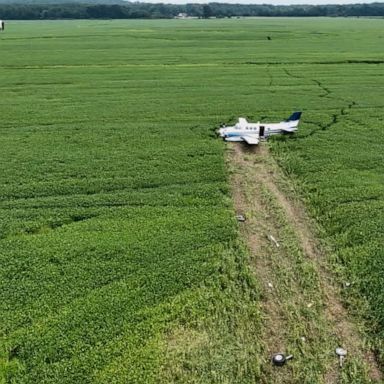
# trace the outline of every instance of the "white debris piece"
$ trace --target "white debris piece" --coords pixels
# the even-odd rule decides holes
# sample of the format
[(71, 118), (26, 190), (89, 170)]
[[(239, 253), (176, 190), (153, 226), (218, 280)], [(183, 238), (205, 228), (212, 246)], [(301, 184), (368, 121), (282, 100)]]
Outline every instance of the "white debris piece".
[(280, 246), (276, 239), (271, 235), (268, 235), (268, 239), (276, 245), (276, 247), (279, 247)]
[(236, 216), (236, 217), (239, 222), (245, 222), (246, 220), (245, 216), (240, 214)]
[(344, 349), (340, 347), (337, 347), (335, 351), (336, 353), (339, 357), (339, 364), (341, 368), (343, 364), (343, 361), (345, 358), (347, 354), (347, 350)]

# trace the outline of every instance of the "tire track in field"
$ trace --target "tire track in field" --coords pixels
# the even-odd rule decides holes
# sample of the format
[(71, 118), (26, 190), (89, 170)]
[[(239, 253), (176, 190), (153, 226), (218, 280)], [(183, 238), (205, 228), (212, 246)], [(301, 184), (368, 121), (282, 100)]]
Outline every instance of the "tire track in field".
[(292, 65), (306, 65), (310, 66), (317, 65), (338, 65), (343, 64), (347, 65), (351, 64), (374, 65), (379, 65), (384, 64), (384, 60), (376, 59), (367, 59), (363, 60), (355, 59), (351, 59), (347, 60), (342, 60), (326, 61), (322, 60), (316, 61), (277, 61), (273, 62), (269, 61), (246, 61), (239, 64), (246, 65), (258, 65), (262, 66), (269, 65), (279, 66)]
[(311, 79), (301, 76), (294, 75), (285, 68), (283, 68), (284, 71), (287, 75), (288, 76), (292, 78), (304, 80), (309, 80), (311, 81), (325, 93), (319, 95), (319, 97), (323, 97), (336, 98), (330, 95), (332, 93), (329, 88), (325, 87), (319, 80), (315, 79)]
[(267, 73), (269, 78), (269, 82), (268, 86), (271, 87), (273, 84), (273, 76), (270, 70), (270, 65), (267, 65)]
[(332, 95), (332, 91), (327, 87), (322, 84), (319, 80), (315, 79), (309, 79), (305, 77), (301, 76), (295, 75), (290, 72), (285, 68), (283, 70), (289, 77), (297, 79), (303, 79), (312, 81), (316, 86), (320, 88), (323, 93), (318, 96), (324, 98), (328, 98), (336, 100), (341, 100), (347, 103), (347, 105), (341, 108), (338, 113), (333, 113), (331, 121), (327, 123), (320, 123), (312, 121), (307, 122), (317, 126), (318, 128), (312, 130), (307, 134), (303, 136), (298, 136), (297, 139), (304, 139), (313, 135), (320, 131), (324, 131), (330, 129), (334, 125), (339, 122), (341, 117), (348, 114), (348, 111), (353, 107), (357, 105), (356, 101), (351, 101), (344, 99), (340, 97), (338, 98)]
[[(332, 275), (327, 268), (324, 253), (319, 245), (309, 220), (301, 203), (286, 196), (280, 187), (284, 184), (284, 190), (291, 188), (288, 181), (284, 177), (270, 154), (266, 145), (262, 145), (256, 149), (236, 144), (229, 149), (228, 164), (232, 166), (232, 175), (233, 197), (236, 211), (246, 215), (247, 221), (241, 225), (241, 232), (248, 244), (251, 257), (251, 268), (261, 287), (261, 306), (264, 328), (261, 341), (264, 352), (261, 370), (261, 383), (287, 384), (292, 383), (352, 383), (352, 377), (360, 382), (382, 382), (383, 378), (373, 355), (365, 343), (341, 302), (339, 289), (334, 284)], [(282, 368), (273, 367), (269, 357), (276, 352), (292, 353), (295, 358)], [(339, 344), (349, 351), (344, 367), (340, 370), (334, 350)], [(279, 247), (273, 244), (267, 237), (271, 234), (279, 241)]]
[(320, 123), (311, 121), (307, 121), (319, 127), (312, 130), (307, 134), (306, 135), (297, 137), (297, 139), (304, 139), (313, 135), (320, 131), (325, 131), (331, 128), (331, 127), (339, 122), (341, 117), (347, 115), (347, 111), (351, 109), (352, 107), (356, 105), (356, 102), (352, 101), (345, 107), (341, 108), (339, 112), (335, 113), (332, 114), (332, 118), (330, 122), (326, 123)]
[[(365, 60), (355, 60), (318, 61), (291, 61), (287, 62), (281, 61), (277, 62), (265, 61), (251, 61), (241, 62), (235, 61), (196, 63), (127, 63), (115, 63), (111, 64), (99, 63), (73, 64), (62, 64), (64, 63), (41, 65), (19, 65), (1, 64), (0, 68), (9, 70), (16, 69), (39, 69), (76, 68), (107, 68), (130, 67), (222, 67), (233, 66), (238, 67), (239, 65), (246, 66), (272, 66), (279, 67), (289, 65), (301, 65), (305, 66), (322, 65), (358, 64), (367, 65), (380, 65), (384, 64), (384, 60), (369, 59)], [(23, 38), (13, 38), (16, 39), (25, 39)], [(5, 40), (13, 40), (8, 38)]]

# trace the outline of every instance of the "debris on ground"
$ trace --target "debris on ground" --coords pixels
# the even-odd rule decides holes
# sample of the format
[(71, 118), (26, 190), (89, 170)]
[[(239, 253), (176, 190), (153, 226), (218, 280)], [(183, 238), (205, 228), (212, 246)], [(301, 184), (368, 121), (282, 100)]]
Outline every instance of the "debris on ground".
[(236, 215), (236, 219), (240, 222), (245, 222), (246, 220), (245, 216), (240, 214), (238, 215)]
[(272, 356), (272, 363), (276, 366), (281, 366), (285, 365), (285, 363), (289, 360), (293, 358), (293, 355), (291, 355), (285, 356), (285, 355), (281, 353), (277, 353)]
[(347, 354), (347, 350), (344, 349), (340, 347), (337, 347), (335, 351), (336, 353), (339, 357), (339, 363), (340, 367), (342, 367), (344, 358), (345, 358)]
[(280, 246), (276, 239), (271, 235), (270, 234), (266, 237), (269, 237), (267, 238), (277, 246), (275, 247), (279, 247)]

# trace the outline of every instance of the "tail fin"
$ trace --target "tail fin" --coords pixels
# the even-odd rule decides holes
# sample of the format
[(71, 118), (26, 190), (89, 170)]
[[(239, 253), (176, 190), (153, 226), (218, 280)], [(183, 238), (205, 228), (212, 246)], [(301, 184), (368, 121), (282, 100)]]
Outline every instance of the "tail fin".
[(300, 120), (300, 119), (302, 112), (295, 112), (285, 121), (289, 122), (292, 121), (296, 121)]
[(238, 121), (238, 126), (241, 127), (245, 127), (248, 123), (246, 119), (241, 117), (240, 117)]

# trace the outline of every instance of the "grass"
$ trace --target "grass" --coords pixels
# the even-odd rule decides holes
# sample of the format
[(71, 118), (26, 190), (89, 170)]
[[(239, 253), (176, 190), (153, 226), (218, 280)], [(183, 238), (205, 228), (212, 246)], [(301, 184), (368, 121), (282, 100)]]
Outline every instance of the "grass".
[[(259, 383), (365, 383), (382, 382), (372, 354), (360, 334), (357, 324), (350, 319), (347, 312), (341, 305), (340, 290), (334, 283), (325, 261), (325, 250), (314, 236), (315, 226), (307, 216), (288, 178), (282, 175), (281, 171), (267, 149), (264, 142), (258, 147), (252, 151), (247, 147), (242, 148), (237, 144), (231, 152), (229, 165), (236, 190), (235, 195), (235, 205), (239, 211), (245, 212), (248, 221), (242, 227), (242, 233), (249, 243), (252, 270), (259, 283), (261, 292), (262, 334), (259, 341), (262, 346), (262, 353), (264, 360)], [(276, 369), (266, 359), (277, 351), (293, 354), (294, 359), (282, 369)], [(338, 344), (348, 349), (348, 358), (341, 370), (335, 357), (335, 348)]]
[[(382, 286), (381, 269), (383, 230), (382, 210), (384, 201), (382, 170), (383, 166), (381, 121), (383, 108), (379, 95), (383, 89), (381, 65), (361, 65), (349, 64), (347, 68), (341, 65), (333, 69), (333, 73), (306, 71), (291, 68), (290, 73), (306, 80), (315, 79), (321, 84), (320, 88), (327, 90), (322, 98), (325, 104), (333, 103), (332, 116), (325, 116), (323, 109), (306, 112), (307, 129), (299, 134), (296, 140), (277, 140), (273, 146), (281, 165), (295, 181), (313, 216), (321, 226), (322, 237), (333, 249), (330, 259), (334, 269), (340, 273), (340, 279), (346, 282), (352, 283), (352, 288), (345, 291), (345, 299), (351, 303), (350, 311), (368, 320), (367, 327), (374, 336), (376, 345), (379, 351), (382, 343), (383, 330), (381, 298)], [(340, 103), (339, 108), (335, 108), (336, 103)], [(382, 360), (382, 356), (378, 352), (378, 357)], [(359, 92), (352, 92), (353, 88)]]
[(382, 132), (382, 20), (312, 19), (251, 19), (247, 20), (90, 21), (12, 22), (0, 36), (2, 97), (0, 103), (2, 121), (0, 162), (2, 166), (0, 205), (0, 333), (2, 342), (0, 371), (3, 383), (204, 382), (256, 382), (261, 375), (261, 325), (257, 283), (248, 271), (247, 253), (241, 243), (230, 197), (224, 158), (225, 147), (212, 133), (221, 121), (230, 122), (239, 116), (267, 120), (284, 118), (293, 110), (304, 110), (304, 118), (297, 139), (274, 139), (271, 145), (284, 170), (291, 176), (323, 229), (322, 236), (336, 249), (330, 262), (353, 282), (353, 300), (367, 302), (369, 324), (375, 324), (376, 346), (382, 345), (382, 313), (381, 244), (382, 234)]

